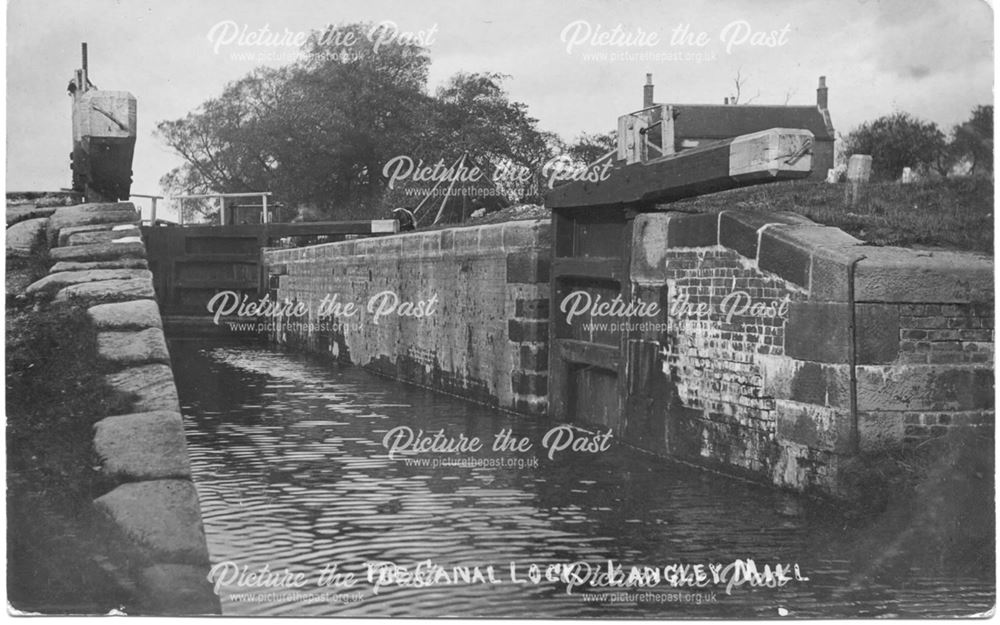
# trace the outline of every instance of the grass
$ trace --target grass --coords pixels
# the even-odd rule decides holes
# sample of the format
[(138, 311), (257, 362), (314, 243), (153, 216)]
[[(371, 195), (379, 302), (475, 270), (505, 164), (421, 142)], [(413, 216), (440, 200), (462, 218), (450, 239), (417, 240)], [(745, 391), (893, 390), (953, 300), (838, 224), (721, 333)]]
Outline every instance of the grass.
[[(126, 412), (133, 399), (109, 388), (96, 368), (96, 339), (83, 310), (76, 308), (35, 310), (8, 297), (6, 331), (6, 399), (8, 599), (15, 609), (48, 613), (102, 613), (125, 602), (125, 596), (109, 571), (116, 569), (108, 555), (112, 542), (91, 501), (101, 494), (96, 469), (98, 463), (92, 448), (93, 424), (104, 416)], [(19, 270), (32, 271), (29, 263)]]
[(903, 185), (895, 182), (881, 182), (871, 183), (863, 200), (853, 207), (845, 205), (845, 185), (820, 182), (792, 182), (753, 186), (699, 197), (669, 205), (678, 210), (705, 212), (718, 212), (723, 210), (774, 211), (791, 211), (807, 217), (820, 224), (835, 226), (868, 243), (881, 246), (934, 247), (993, 254), (993, 220), (994, 184), (990, 177), (958, 177)]
[[(803, 215), (820, 224), (838, 227), (872, 245), (923, 248), (940, 248), (993, 254), (993, 222), (994, 184), (990, 177), (957, 177), (940, 180), (928, 180), (906, 185), (893, 182), (874, 182), (867, 187), (867, 194), (856, 207), (848, 207), (845, 202), (845, 185), (803, 181), (759, 185), (711, 194), (663, 205), (663, 209), (715, 213), (725, 210), (740, 210), (764, 212), (789, 211)], [(461, 224), (445, 224), (436, 227), (422, 226), (421, 231), (460, 225), (481, 225), (523, 219), (549, 218), (551, 212), (542, 206), (520, 205), (496, 211)]]

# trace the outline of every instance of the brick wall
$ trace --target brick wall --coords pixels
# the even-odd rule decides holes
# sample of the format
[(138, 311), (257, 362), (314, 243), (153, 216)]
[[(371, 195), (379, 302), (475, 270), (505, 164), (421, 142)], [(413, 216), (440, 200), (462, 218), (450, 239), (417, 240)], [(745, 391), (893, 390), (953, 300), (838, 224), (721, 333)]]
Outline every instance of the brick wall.
[[(726, 212), (719, 215), (693, 215), (667, 212), (639, 215), (634, 222), (631, 274), (633, 296), (661, 302), (666, 331), (629, 338), (630, 362), (637, 356), (655, 360), (651, 367), (663, 374), (630, 388), (629, 406), (653, 405), (629, 415), (646, 421), (631, 441), (641, 446), (801, 490), (838, 491), (838, 467), (856, 453), (919, 442), (958, 425), (993, 425), (993, 305), (992, 258), (944, 251), (927, 252), (866, 246), (838, 229), (819, 226), (797, 215)], [(664, 440), (649, 440), (651, 431)]]
[[(272, 298), (307, 303), (310, 312), (307, 319), (284, 319), (274, 336), (279, 342), (330, 355), (386, 375), (495, 406), (531, 414), (544, 414), (547, 409), (547, 377), (549, 228), (547, 221), (525, 221), (356, 240), (297, 249), (265, 251), (265, 262), (272, 277)], [(388, 289), (404, 301), (427, 301), (436, 296), (435, 313), (422, 319), (388, 314), (376, 323), (365, 307), (372, 297)], [(309, 321), (319, 327), (318, 306), (324, 296), (336, 296), (339, 302), (353, 302), (363, 309), (356, 317), (312, 329), (291, 323)]]

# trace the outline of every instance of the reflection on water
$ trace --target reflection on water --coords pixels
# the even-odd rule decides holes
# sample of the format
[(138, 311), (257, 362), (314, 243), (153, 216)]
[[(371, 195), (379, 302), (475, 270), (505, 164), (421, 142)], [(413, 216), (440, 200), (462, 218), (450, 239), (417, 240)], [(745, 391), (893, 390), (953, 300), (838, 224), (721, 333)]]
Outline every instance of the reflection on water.
[[(550, 460), (540, 444), (551, 424), (520, 418), (381, 378), (359, 369), (251, 347), (176, 340), (170, 344), (212, 561), (302, 575), (305, 586), (277, 589), (230, 583), (223, 587), (224, 614), (271, 615), (553, 617), (776, 617), (780, 613), (798, 617), (966, 615), (990, 608), (994, 594), (992, 583), (910, 571), (873, 583), (860, 583), (848, 558), (852, 533), (834, 514), (787, 494), (749, 485), (650, 458), (618, 444), (601, 453), (563, 451)], [(729, 562), (750, 558), (760, 563), (798, 564), (807, 581), (792, 581), (780, 588), (720, 587), (674, 590), (663, 584), (651, 589), (568, 589), (560, 582), (511, 583), (510, 562), (523, 582), (531, 564), (614, 561), (627, 566)], [(381, 587), (376, 595), (366, 580), (349, 589), (316, 585), (322, 571), (365, 575), (364, 562), (387, 561), (410, 567), (428, 559), (447, 568), (495, 565), (498, 583)], [(474, 454), (408, 453), (389, 459), (382, 440), (388, 430), (403, 425), (418, 430), (481, 438), (486, 448)], [(471, 457), (494, 462), (509, 461), (522, 467), (415, 466), (414, 460)], [(488, 446), (504, 428), (532, 442), (529, 452), (492, 452)]]

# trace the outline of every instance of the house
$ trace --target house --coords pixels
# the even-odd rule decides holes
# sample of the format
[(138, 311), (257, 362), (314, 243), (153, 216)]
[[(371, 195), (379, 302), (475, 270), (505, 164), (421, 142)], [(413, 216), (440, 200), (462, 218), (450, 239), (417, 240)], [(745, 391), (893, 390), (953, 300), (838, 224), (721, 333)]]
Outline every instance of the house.
[(820, 76), (815, 105), (799, 106), (765, 105), (747, 105), (731, 103), (727, 97), (725, 103), (719, 105), (705, 104), (659, 103), (654, 101), (652, 75), (647, 73), (647, 81), (643, 91), (643, 109), (664, 106), (673, 108), (673, 150), (668, 149), (668, 153), (679, 151), (712, 142), (774, 128), (797, 128), (812, 131), (815, 140), (812, 151), (813, 169), (810, 179), (825, 179), (828, 169), (834, 168), (834, 149), (835, 135), (828, 107), (828, 90), (824, 76)]

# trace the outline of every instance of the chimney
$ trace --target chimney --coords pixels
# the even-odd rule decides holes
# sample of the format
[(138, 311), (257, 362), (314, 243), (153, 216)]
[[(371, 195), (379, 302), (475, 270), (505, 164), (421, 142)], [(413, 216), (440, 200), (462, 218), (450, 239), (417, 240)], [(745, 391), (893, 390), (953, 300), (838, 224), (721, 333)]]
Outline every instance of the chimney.
[(646, 83), (643, 90), (643, 108), (651, 107), (654, 103), (654, 86), (652, 82), (652, 73), (646, 73)]
[(820, 76), (817, 91), (817, 107), (821, 109), (828, 109), (828, 90), (826, 84), (826, 76)]
[(724, 98), (724, 105), (729, 105), (729, 98), (728, 96)]

